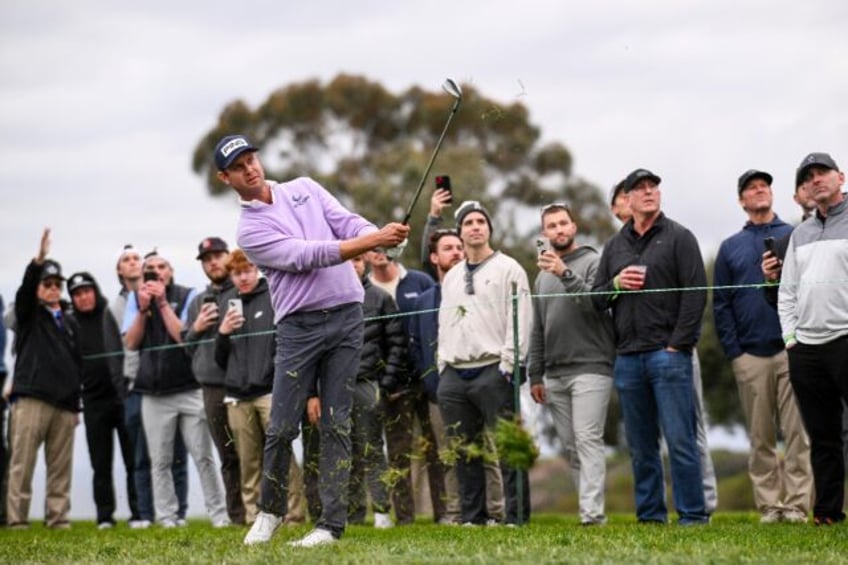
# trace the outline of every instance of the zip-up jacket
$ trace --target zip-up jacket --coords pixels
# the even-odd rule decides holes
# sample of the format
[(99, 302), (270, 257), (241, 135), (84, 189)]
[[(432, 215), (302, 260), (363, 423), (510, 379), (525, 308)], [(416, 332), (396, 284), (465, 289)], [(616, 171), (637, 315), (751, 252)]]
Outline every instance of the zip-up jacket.
[(439, 316), (438, 309), (441, 302), (441, 285), (437, 282), (434, 286), (420, 294), (413, 305), (413, 310), (419, 313), (411, 317), (409, 344), (409, 355), (411, 362), (420, 376), (429, 399), (433, 403), (437, 403), (437, 392), (439, 381), (439, 373), (436, 361), (436, 353), (438, 348)]
[[(612, 307), (617, 354), (639, 353), (672, 347), (690, 352), (698, 341), (706, 299), (706, 274), (697, 240), (689, 230), (661, 213), (653, 225), (642, 237), (634, 230), (632, 219), (607, 242), (602, 255), (593, 289), (595, 307), (601, 310)], [(647, 265), (645, 287), (640, 291), (618, 291), (614, 285), (614, 278), (624, 267), (637, 264)], [(699, 290), (681, 290), (694, 287)]]
[(365, 292), (363, 311), (365, 319), (363, 344), (359, 369), (357, 376), (357, 381), (374, 381), (384, 385), (391, 391), (398, 384), (406, 367), (407, 336), (400, 318), (396, 316), (398, 308), (389, 293), (373, 285), (366, 276), (362, 281)]
[(67, 302), (61, 301), (64, 329), (60, 329), (53, 314), (37, 299), (37, 291), (43, 266), (32, 261), (27, 267), (21, 285), (16, 294), (15, 303), (16, 332), (15, 347), (16, 356), (14, 378), (12, 388), (12, 399), (22, 396), (36, 398), (58, 408), (76, 412), (80, 411), (82, 361), (78, 338), (79, 327), (71, 313)]
[[(151, 308), (146, 315), (144, 336), (139, 352), (139, 367), (133, 389), (140, 393), (159, 396), (173, 394), (198, 388), (199, 384), (193, 376), (189, 358), (183, 346), (176, 346), (177, 342), (168, 333), (158, 308)], [(166, 299), (178, 315), (186, 308), (192, 289), (175, 284), (166, 287)]]
[(848, 195), (843, 194), (843, 201), (829, 208), (826, 218), (822, 217), (818, 211), (795, 229), (792, 233), (784, 262), (779, 292), (778, 309), (784, 339), (786, 343), (796, 340), (804, 344), (813, 345), (828, 343), (848, 334), (848, 239)]
[(713, 309), (717, 334), (727, 357), (732, 360), (745, 353), (761, 357), (772, 357), (784, 348), (777, 311), (768, 303), (764, 292), (759, 288), (753, 286), (746, 288), (721, 288), (734, 286), (763, 284), (763, 277), (761, 267), (762, 255), (765, 250), (764, 239), (773, 236), (777, 241), (791, 233), (792, 227), (775, 216), (771, 222), (763, 224), (746, 223), (742, 230), (722, 242), (715, 262), (714, 277)]
[[(220, 369), (225, 371), (224, 383), (228, 395), (241, 399), (252, 399), (268, 394), (272, 390), (274, 374), (275, 334), (274, 314), (267, 280), (262, 278), (251, 292), (240, 295), (234, 286), (221, 295), (220, 300), (225, 304), (227, 299), (239, 297), (242, 301), (245, 324), (230, 335), (217, 334), (214, 347), (214, 358)], [(225, 310), (221, 309), (222, 318)]]

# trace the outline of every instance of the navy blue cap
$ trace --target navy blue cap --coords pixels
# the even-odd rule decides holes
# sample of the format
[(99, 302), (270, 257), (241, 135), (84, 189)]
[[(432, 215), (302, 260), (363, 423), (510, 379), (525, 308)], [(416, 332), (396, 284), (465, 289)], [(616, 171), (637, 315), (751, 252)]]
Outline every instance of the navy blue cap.
[(251, 144), (249, 140), (243, 135), (230, 135), (222, 138), (216, 145), (214, 153), (214, 158), (216, 166), (220, 171), (224, 171), (243, 153), (247, 151), (258, 151), (258, 148)]

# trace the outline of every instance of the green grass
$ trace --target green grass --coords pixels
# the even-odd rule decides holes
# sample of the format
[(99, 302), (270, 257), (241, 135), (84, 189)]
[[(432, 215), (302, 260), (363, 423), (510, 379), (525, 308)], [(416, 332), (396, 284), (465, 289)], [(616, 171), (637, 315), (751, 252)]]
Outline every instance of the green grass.
[(292, 549), (285, 544), (306, 532), (308, 527), (280, 530), (269, 545), (248, 548), (242, 545), (245, 528), (212, 529), (206, 521), (192, 520), (188, 528), (130, 530), (122, 523), (115, 530), (98, 531), (92, 521), (74, 522), (71, 530), (51, 531), (38, 524), (26, 531), (0, 529), (0, 563), (270, 563), (365, 563), (369, 565), (419, 563), (620, 563), (845, 563), (848, 552), (848, 525), (817, 528), (811, 525), (760, 525), (756, 513), (718, 513), (710, 526), (693, 527), (637, 525), (632, 515), (614, 514), (606, 527), (579, 527), (575, 515), (537, 515), (526, 528), (471, 528), (438, 526), (422, 521), (412, 526), (383, 531), (364, 526), (349, 527), (345, 537), (335, 545), (310, 549)]

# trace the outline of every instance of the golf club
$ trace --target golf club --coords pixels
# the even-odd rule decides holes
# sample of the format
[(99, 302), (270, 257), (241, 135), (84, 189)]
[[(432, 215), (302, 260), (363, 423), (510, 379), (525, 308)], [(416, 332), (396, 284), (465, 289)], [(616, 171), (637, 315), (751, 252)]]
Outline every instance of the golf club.
[(451, 109), (450, 113), (433, 152), (421, 178), (419, 185), (406, 212), (402, 224), (408, 224), (415, 206), (419, 198), (433, 164), (435, 160), (453, 118), (457, 111), (462, 100), (462, 91), (459, 85), (451, 78), (447, 78), (442, 86), (443, 90), (455, 98), (455, 101)]

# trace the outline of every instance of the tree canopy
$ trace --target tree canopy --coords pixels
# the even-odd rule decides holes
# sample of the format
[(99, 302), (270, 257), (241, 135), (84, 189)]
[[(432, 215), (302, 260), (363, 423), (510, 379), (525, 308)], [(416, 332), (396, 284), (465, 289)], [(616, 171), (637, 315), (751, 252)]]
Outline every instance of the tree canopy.
[[(228, 189), (217, 180), (212, 155), (215, 143), (224, 135), (241, 132), (262, 148), (260, 153), (268, 179), (283, 180), (303, 175), (315, 178), (343, 202), (378, 225), (402, 219), (455, 100), (440, 90), (430, 92), (415, 85), (396, 95), (378, 83), (361, 76), (341, 74), (325, 84), (313, 79), (275, 89), (256, 109), (239, 99), (225, 105), (215, 126), (204, 135), (195, 148), (192, 165), (195, 172), (204, 176), (211, 195), (220, 195)], [(580, 240), (597, 245), (614, 233), (615, 227), (607, 208), (604, 192), (572, 174), (573, 157), (567, 148), (559, 142), (540, 143), (540, 128), (531, 123), (528, 110), (521, 102), (503, 103), (487, 98), (471, 85), (463, 84), (463, 100), (410, 222), (413, 229), (410, 241), (419, 242), (436, 174), (448, 174), (452, 178), (456, 203), (472, 198), (486, 205), (495, 220), (495, 245), (520, 260), (533, 274), (534, 238), (539, 230), (538, 206), (555, 201), (569, 201), (580, 227)], [(406, 262), (417, 268), (417, 258), (407, 251)]]

